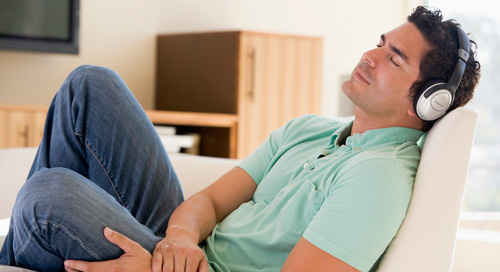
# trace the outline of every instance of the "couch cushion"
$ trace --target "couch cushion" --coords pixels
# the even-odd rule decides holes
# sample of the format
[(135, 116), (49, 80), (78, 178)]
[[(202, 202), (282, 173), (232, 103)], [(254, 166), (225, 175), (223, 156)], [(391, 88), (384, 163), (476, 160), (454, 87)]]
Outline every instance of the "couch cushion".
[(13, 267), (0, 265), (0, 272), (33, 272), (33, 270), (26, 269), (22, 268)]

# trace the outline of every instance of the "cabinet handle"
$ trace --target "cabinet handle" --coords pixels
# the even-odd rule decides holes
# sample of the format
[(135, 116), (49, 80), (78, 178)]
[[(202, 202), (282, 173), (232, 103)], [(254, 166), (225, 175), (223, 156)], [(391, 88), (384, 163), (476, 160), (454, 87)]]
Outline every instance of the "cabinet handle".
[(254, 101), (254, 97), (255, 93), (254, 94), (255, 88), (255, 80), (256, 72), (255, 74), (256, 64), (256, 52), (255, 48), (252, 48), (249, 53), (248, 55), (250, 68), (249, 69), (249, 82), (248, 86), (247, 95), (249, 97), (250, 101)]
[(29, 147), (29, 126), (26, 125), (24, 128), (25, 129), (21, 132), (21, 136), (23, 139), (23, 147)]

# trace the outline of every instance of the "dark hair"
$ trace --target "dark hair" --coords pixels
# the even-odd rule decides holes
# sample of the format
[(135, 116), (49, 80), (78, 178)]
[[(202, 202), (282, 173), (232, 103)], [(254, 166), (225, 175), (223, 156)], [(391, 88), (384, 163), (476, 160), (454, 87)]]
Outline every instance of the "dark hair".
[[(453, 72), (457, 62), (459, 45), (457, 31), (457, 23), (454, 19), (442, 21), (442, 14), (440, 10), (431, 10), (422, 6), (418, 6), (411, 15), (407, 18), (408, 22), (413, 23), (420, 31), (431, 46), (431, 50), (424, 56), (420, 64), (420, 75), (418, 80), (414, 82), (410, 89), (409, 97), (412, 101), (419, 90), (428, 82), (432, 80), (442, 80), (447, 82), (450, 78)], [(480, 78), (480, 64), (476, 59), (476, 54), (473, 49), (472, 44), (477, 49), (477, 45), (472, 39), (471, 42), (470, 56), (467, 62), (463, 77), (456, 92), (454, 101), (449, 111), (467, 104), (473, 97), (474, 90)], [(422, 130), (427, 131), (432, 127), (435, 121), (424, 121)]]

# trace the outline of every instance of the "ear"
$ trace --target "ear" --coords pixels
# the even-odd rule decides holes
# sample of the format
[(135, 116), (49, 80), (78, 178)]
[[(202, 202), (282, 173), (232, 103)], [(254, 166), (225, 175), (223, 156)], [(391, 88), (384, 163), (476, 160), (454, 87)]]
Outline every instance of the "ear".
[(408, 115), (412, 117), (417, 117), (418, 119), (418, 117), (415, 111), (413, 106), (409, 108), (407, 112)]

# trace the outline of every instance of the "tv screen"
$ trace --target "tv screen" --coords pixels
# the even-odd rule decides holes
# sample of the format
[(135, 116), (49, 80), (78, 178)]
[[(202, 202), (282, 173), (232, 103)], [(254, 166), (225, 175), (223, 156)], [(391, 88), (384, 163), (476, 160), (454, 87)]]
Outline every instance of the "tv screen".
[(23, 50), (32, 51), (61, 53), (78, 54), (79, 10), (79, 0), (0, 0), (0, 49)]

